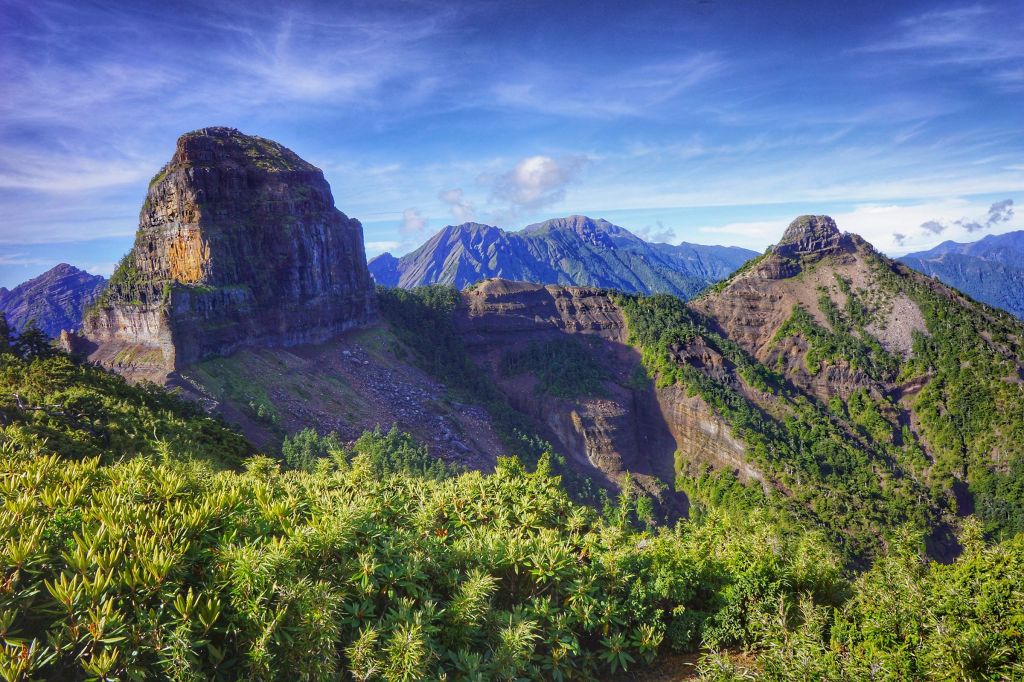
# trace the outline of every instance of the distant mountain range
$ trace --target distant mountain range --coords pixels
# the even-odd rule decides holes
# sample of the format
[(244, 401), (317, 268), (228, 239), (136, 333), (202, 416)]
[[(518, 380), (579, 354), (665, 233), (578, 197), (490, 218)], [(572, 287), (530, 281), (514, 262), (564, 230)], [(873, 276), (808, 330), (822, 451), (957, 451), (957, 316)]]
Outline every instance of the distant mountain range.
[[(385, 286), (408, 288), (424, 284), (443, 283), (462, 288), (480, 280), (495, 277), (528, 282), (600, 287), (640, 293), (666, 292), (688, 299), (709, 285), (724, 279), (757, 253), (738, 247), (651, 243), (607, 221), (574, 216), (534, 224), (515, 233), (475, 222), (444, 228), (416, 250), (398, 259), (387, 252), (370, 260), (369, 269), (376, 282)], [(897, 260), (978, 300), (1024, 318), (1024, 230), (990, 236), (969, 244), (947, 241), (930, 250), (908, 254)], [(61, 329), (80, 329), (83, 312), (106, 286), (106, 279), (64, 263), (10, 290), (0, 287), (0, 309), (14, 328), (21, 329), (31, 318), (48, 335), (59, 336)]]
[(990, 235), (976, 242), (968, 243), (944, 242), (931, 250), (909, 254), (898, 260), (925, 274), (937, 277), (941, 281), (968, 294), (977, 300), (1006, 310), (1020, 318), (1024, 318), (1024, 231), (1017, 231), (998, 235)]
[(535, 283), (601, 287), (640, 293), (669, 293), (688, 299), (710, 285), (725, 278), (757, 253), (740, 247), (709, 246), (683, 243), (678, 245), (648, 242), (626, 230), (605, 220), (579, 216), (571, 216), (531, 225), (517, 232), (509, 232), (493, 226), (471, 223), (446, 227), (413, 252), (398, 258), (386, 252), (369, 262), (370, 271), (377, 283), (390, 287), (410, 288), (415, 286), (440, 283), (453, 285), (461, 289), (480, 280), (494, 277)]
[(81, 327), (83, 310), (94, 301), (107, 283), (104, 277), (91, 274), (63, 262), (44, 273), (17, 286), (11, 290), (0, 288), (0, 312), (5, 313), (9, 324), (20, 331), (30, 320), (34, 320), (39, 328), (52, 337), (58, 337), (62, 329), (74, 330)]

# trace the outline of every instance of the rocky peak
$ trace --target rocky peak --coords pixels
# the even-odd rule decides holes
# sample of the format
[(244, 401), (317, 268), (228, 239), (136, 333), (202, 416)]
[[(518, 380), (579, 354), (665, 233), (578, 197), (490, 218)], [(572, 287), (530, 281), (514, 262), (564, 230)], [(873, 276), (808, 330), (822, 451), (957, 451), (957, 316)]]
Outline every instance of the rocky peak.
[(789, 258), (797, 258), (809, 256), (821, 256), (838, 251), (841, 245), (842, 235), (835, 222), (830, 216), (822, 215), (802, 215), (795, 219), (788, 227), (779, 243), (773, 248), (773, 252), (781, 256)]
[(10, 324), (16, 329), (20, 329), (33, 319), (39, 328), (52, 337), (58, 337), (62, 329), (77, 329), (81, 324), (83, 309), (95, 300), (106, 281), (104, 277), (90, 274), (63, 262), (44, 273), (21, 284), (10, 290), (0, 289), (0, 311), (5, 314)]
[[(113, 352), (120, 345), (142, 345), (155, 352), (143, 352), (159, 370), (170, 370), (205, 357), (227, 354), (245, 345), (269, 346), (316, 342), (371, 319), (376, 308), (371, 281), (367, 268), (360, 223), (340, 213), (321, 171), (278, 143), (230, 128), (214, 127), (187, 133), (178, 139), (174, 155), (150, 183), (133, 249), (121, 262), (99, 304), (88, 315), (83, 329), (92, 342)], [(112, 360), (101, 352), (97, 361)]]
[(400, 260), (394, 256), (389, 252), (385, 252), (370, 259), (368, 263), (368, 267), (375, 282), (380, 285), (388, 287), (393, 287), (397, 285), (400, 276), (399, 267)]
[(594, 219), (581, 215), (572, 215), (566, 217), (548, 220), (537, 224), (531, 225), (523, 229), (523, 234), (540, 233), (555, 230), (571, 231), (582, 236), (606, 234), (619, 234), (625, 230), (603, 219)]

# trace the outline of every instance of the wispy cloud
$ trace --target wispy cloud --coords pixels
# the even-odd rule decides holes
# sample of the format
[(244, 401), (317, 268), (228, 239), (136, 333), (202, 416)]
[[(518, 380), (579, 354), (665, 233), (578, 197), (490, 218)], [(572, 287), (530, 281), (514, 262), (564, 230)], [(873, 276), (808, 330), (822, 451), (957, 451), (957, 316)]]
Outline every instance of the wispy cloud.
[(626, 116), (651, 116), (656, 114), (659, 106), (722, 73), (727, 69), (727, 63), (720, 55), (713, 53), (698, 53), (685, 58), (624, 68), (611, 72), (575, 71), (540, 63), (512, 66), (513, 78), (503, 78), (492, 87), (493, 96), (498, 105), (562, 116), (593, 118), (610, 118)]
[(439, 193), (438, 197), (443, 203), (447, 205), (452, 215), (458, 223), (469, 222), (475, 220), (476, 214), (474, 205), (465, 196), (463, 188), (453, 188)]
[(897, 23), (892, 33), (858, 49), (862, 52), (896, 55), (916, 64), (937, 67), (957, 67), (980, 68), (978, 76), (1005, 89), (1018, 90), (1024, 87), (1024, 69), (1019, 65), (1024, 57), (1024, 43), (1020, 38), (1020, 8), (1013, 9), (1012, 3), (1005, 6), (972, 5), (932, 10), (904, 18)]
[(151, 176), (159, 164), (155, 157), (109, 158), (94, 156), (83, 156), (75, 153), (57, 149), (47, 152), (23, 149), (7, 145), (0, 144), (0, 189), (21, 189), (52, 194), (76, 193), (137, 183)]
[(0, 255), (0, 266), (36, 266), (47, 265), (51, 263), (50, 259), (35, 257), (20, 253), (6, 253)]

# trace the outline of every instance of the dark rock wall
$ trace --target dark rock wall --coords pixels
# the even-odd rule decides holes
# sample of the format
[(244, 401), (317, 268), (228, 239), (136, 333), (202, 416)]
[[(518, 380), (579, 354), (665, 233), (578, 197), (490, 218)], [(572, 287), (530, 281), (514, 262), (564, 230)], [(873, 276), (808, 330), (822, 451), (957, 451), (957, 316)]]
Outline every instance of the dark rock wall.
[(140, 226), (133, 249), (113, 277), (108, 292), (86, 320), (85, 334), (98, 343), (117, 341), (161, 347), (168, 371), (203, 358), (227, 354), (240, 347), (290, 345), (322, 341), (344, 330), (370, 321), (375, 315), (374, 289), (366, 265), (361, 224), (335, 208), (331, 190), (321, 171), (278, 143), (223, 128), (206, 128), (180, 137), (174, 156), (152, 182), (140, 215)]

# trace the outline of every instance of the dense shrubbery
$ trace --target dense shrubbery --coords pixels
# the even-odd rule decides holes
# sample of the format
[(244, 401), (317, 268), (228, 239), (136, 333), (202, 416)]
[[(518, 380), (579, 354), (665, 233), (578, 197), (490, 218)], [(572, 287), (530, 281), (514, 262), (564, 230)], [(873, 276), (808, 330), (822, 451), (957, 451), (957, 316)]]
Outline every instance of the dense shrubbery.
[(456, 475), (462, 471), (460, 467), (446, 465), (443, 461), (430, 455), (427, 446), (418, 442), (410, 435), (400, 431), (395, 426), (385, 433), (379, 427), (362, 435), (349, 447), (343, 446), (335, 432), (322, 436), (314, 428), (307, 428), (285, 438), (282, 447), (283, 460), (293, 469), (309, 472), (333, 465), (344, 467), (358, 457), (364, 458), (367, 466), (377, 475), (385, 476), (394, 473), (408, 473), (439, 480)]
[[(918, 304), (924, 316), (928, 333), (914, 335), (913, 358), (902, 368), (901, 379), (908, 380), (924, 376), (931, 378), (914, 400), (913, 408), (936, 462), (932, 479), (936, 487), (949, 487), (954, 476), (967, 478), (975, 498), (977, 512), (984, 521), (986, 532), (1006, 539), (1024, 530), (1024, 485), (1021, 478), (1024, 462), (1024, 324), (1004, 312), (965, 300), (951, 303), (947, 294), (922, 277), (900, 276), (881, 258), (872, 263), (877, 278), (893, 294), (906, 294)], [(992, 462), (992, 453), (999, 453), (999, 462)]]
[(780, 536), (764, 521), (709, 518), (702, 523), (644, 535), (601, 521), (597, 514), (571, 502), (543, 465), (532, 475), (511, 459), (502, 463), (494, 475), (468, 474), (443, 480), (375, 471), (369, 455), (325, 460), (316, 473), (283, 472), (267, 457), (248, 460), (246, 474), (217, 471), (202, 463), (156, 462), (143, 457), (109, 466), (9, 451), (0, 469), (0, 538), (3, 542), (0, 626), (7, 643), (0, 654), (0, 668), (10, 678), (328, 679), (347, 669), (358, 679), (506, 679), (592, 678), (654, 657), (662, 645), (689, 651), (703, 642), (716, 647), (755, 643), (757, 621), (805, 591), (829, 602), (841, 587), (837, 560), (818, 540)]
[(89, 365), (76, 362), (65, 354), (56, 352), (45, 339), (41, 341), (25, 334), (13, 339), (9, 332), (0, 334), (0, 433), (4, 439), (68, 458), (101, 456), (103, 460), (140, 454), (168, 457), (196, 457), (226, 464), (238, 463), (250, 451), (247, 442), (218, 420), (208, 417), (197, 405), (182, 400), (155, 386), (133, 386), (118, 376)]
[(447, 285), (429, 285), (408, 290), (377, 287), (377, 295), (382, 315), (389, 322), (396, 337), (408, 348), (414, 350), (416, 362), (432, 375), (443, 377), (447, 386), (457, 391), (467, 392), (476, 397), (482, 395), (490, 398), (493, 392), (482, 374), (471, 362), (453, 325), (453, 316), (460, 299), (459, 290)]
[[(851, 584), (851, 597), (840, 608), (822, 607), (806, 599), (783, 607), (757, 625), (760, 638), (756, 665), (763, 680), (1015, 680), (1024, 675), (1024, 591), (1024, 535), (996, 546), (985, 546), (978, 523), (968, 522), (960, 538), (965, 552), (953, 565), (942, 565), (923, 559), (919, 536), (903, 536), (884, 557)], [(705, 680), (751, 679), (726, 658), (708, 657), (703, 666)]]
[[(799, 334), (808, 344), (805, 360), (808, 372), (817, 375), (823, 362), (834, 363), (838, 360), (845, 360), (853, 370), (859, 370), (876, 380), (885, 381), (892, 380), (897, 374), (898, 361), (890, 354), (872, 337), (861, 329), (857, 335), (850, 333), (846, 319), (835, 317), (837, 310), (825, 304), (826, 315), (832, 311), (833, 329), (826, 329), (817, 323), (809, 312), (801, 306), (795, 306), (789, 319), (776, 331), (776, 341)], [(832, 301), (826, 295), (822, 301)]]

